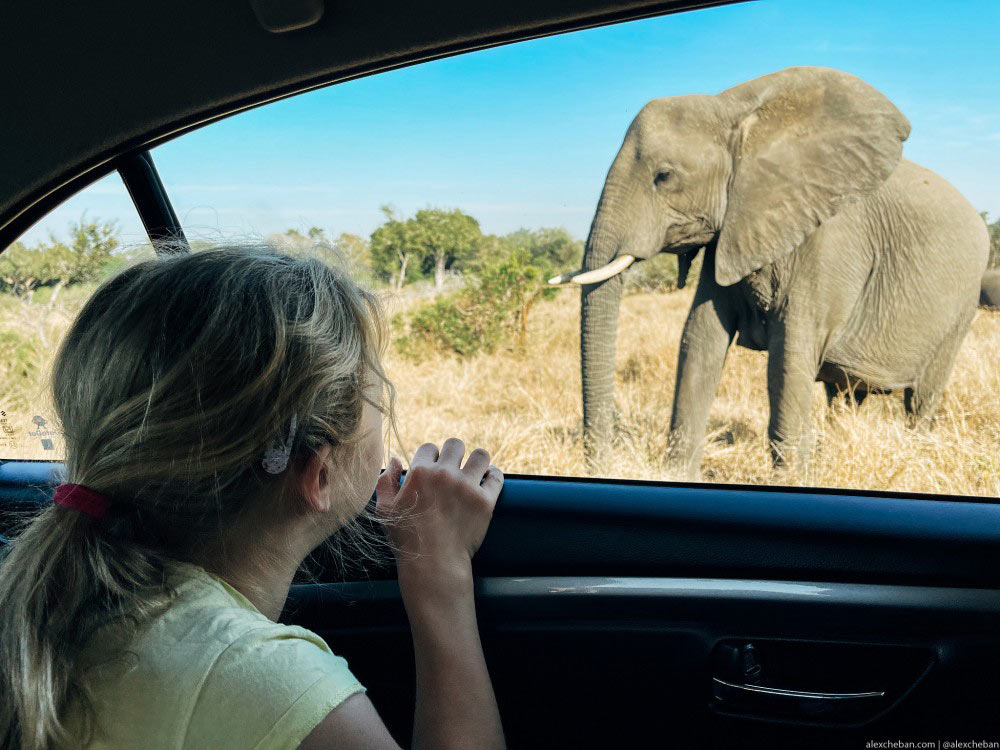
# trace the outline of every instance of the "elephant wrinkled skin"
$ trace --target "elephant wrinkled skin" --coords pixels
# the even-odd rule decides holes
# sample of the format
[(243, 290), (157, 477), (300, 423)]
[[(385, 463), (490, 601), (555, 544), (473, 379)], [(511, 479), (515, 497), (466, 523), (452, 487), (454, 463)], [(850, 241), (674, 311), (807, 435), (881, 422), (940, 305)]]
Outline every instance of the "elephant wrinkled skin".
[[(869, 392), (903, 391), (910, 420), (927, 423), (935, 409), (975, 310), (988, 254), (987, 230), (981, 217), (954, 187), (933, 172), (902, 158), (902, 143), (909, 136), (910, 123), (881, 93), (854, 76), (828, 68), (791, 68), (739, 85), (720, 94), (653, 99), (636, 116), (608, 173), (587, 240), (583, 268), (592, 280), (661, 252), (677, 253), (683, 269), (700, 249), (705, 255), (693, 303), (681, 335), (670, 430), (668, 464), (672, 476), (698, 477), (707, 416), (733, 339), (740, 345), (768, 352), (769, 438), (774, 462), (780, 464), (808, 458), (812, 383), (823, 380), (831, 397), (846, 388), (860, 397)], [(581, 341), (585, 450), (595, 472), (605, 465), (612, 438), (614, 349), (623, 277), (618, 273), (595, 283), (581, 283)], [(569, 273), (552, 281), (572, 280)]]

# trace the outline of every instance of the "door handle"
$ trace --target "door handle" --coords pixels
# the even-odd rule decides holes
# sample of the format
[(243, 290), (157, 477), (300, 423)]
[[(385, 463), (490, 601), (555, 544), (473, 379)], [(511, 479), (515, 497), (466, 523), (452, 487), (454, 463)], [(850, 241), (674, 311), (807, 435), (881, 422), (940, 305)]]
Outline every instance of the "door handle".
[(714, 704), (724, 711), (743, 714), (755, 714), (765, 718), (804, 719), (826, 721), (840, 721), (860, 718), (871, 713), (885, 697), (885, 691), (875, 691), (848, 693), (817, 692), (776, 688), (762, 685), (736, 684), (714, 676), (712, 683)]

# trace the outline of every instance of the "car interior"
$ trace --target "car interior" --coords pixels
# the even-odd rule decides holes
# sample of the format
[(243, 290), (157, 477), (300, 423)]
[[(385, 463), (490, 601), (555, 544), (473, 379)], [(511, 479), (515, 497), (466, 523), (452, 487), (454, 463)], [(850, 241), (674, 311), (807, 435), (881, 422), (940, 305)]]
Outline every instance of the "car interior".
[[(511, 748), (706, 747), (862, 748), (878, 741), (1000, 740), (1000, 506), (995, 498), (509, 474), (485, 542), (474, 560), (479, 624), (508, 743)], [(157, 145), (217, 120), (303, 92), (479, 49), (576, 30), (730, 4), (708, 0), (544, 0), (475, 4), (447, 0), (394, 3), (240, 0), (205, 3), (176, 0), (123, 12), (118, 4), (21, 4), (4, 8), (0, 39), (7, 63), (2, 83), (8, 116), (0, 119), (0, 248), (7, 246), (56, 205), (107, 174), (119, 173), (154, 245), (173, 251), (186, 237), (149, 151)], [(414, 704), (413, 650), (392, 565), (347, 571), (327, 569), (294, 585), (281, 621), (312, 629), (349, 661), (396, 740), (408, 743)], [(61, 466), (56, 462), (0, 459), (0, 535), (15, 518), (49, 501)]]

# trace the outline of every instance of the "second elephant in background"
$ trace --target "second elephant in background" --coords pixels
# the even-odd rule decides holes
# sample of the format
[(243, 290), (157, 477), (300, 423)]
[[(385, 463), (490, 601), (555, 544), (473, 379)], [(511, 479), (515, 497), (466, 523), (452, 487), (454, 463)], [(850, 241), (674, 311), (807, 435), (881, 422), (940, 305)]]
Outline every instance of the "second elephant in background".
[(981, 283), (980, 298), (979, 305), (991, 309), (1000, 309), (1000, 267), (989, 269), (983, 276)]

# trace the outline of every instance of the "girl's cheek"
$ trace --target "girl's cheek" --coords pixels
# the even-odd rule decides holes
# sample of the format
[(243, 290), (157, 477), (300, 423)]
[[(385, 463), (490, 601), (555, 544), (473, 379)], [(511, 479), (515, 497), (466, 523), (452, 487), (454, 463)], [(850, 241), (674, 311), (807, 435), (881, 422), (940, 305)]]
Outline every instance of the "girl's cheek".
[(381, 420), (379, 419), (377, 424), (370, 430), (368, 444), (365, 451), (366, 459), (366, 471), (372, 478), (372, 486), (374, 492), (374, 486), (378, 478), (384, 465), (385, 457), (384, 440), (383, 442)]

